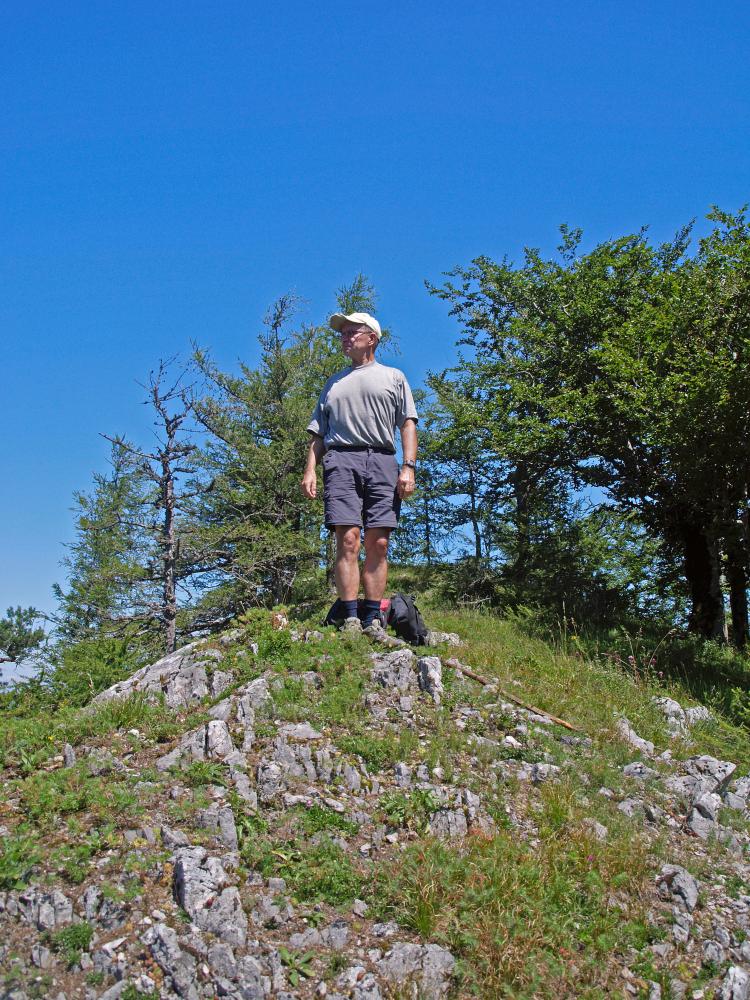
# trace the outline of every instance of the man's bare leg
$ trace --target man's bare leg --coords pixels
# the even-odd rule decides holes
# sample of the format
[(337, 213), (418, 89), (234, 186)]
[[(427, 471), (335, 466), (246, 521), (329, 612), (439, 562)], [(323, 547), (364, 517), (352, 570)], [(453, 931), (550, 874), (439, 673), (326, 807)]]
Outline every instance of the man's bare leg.
[(362, 574), (365, 598), (371, 600), (382, 600), (386, 588), (388, 568), (387, 555), (389, 538), (392, 528), (371, 528), (364, 531), (365, 560)]
[(358, 559), (360, 546), (360, 534), (361, 530), (359, 526), (335, 525), (336, 545), (335, 568), (335, 581), (339, 599), (343, 601), (352, 601), (357, 599), (358, 595), (360, 579)]

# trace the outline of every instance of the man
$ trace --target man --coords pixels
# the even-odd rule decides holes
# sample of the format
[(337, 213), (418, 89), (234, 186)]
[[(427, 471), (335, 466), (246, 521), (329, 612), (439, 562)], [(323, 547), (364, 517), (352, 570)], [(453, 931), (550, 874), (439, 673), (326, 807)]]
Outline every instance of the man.
[[(396, 527), (402, 499), (414, 492), (417, 444), (416, 423), (418, 418), (410, 388), (402, 371), (377, 363), (374, 354), (382, 336), (379, 322), (369, 314), (356, 312), (349, 315), (337, 313), (330, 317), (330, 326), (340, 334), (343, 353), (350, 359), (352, 365), (327, 380), (307, 429), (312, 435), (302, 485), (303, 494), (312, 499), (317, 493), (316, 464), (323, 462), (325, 524), (336, 533), (335, 582), (350, 628), (358, 618), (359, 554), (362, 528), (364, 532), (365, 557), (362, 577), (365, 598), (361, 628), (378, 628), (381, 602), (387, 583), (387, 554), (390, 532)], [(395, 457), (395, 428), (400, 430), (403, 458), (400, 467)]]

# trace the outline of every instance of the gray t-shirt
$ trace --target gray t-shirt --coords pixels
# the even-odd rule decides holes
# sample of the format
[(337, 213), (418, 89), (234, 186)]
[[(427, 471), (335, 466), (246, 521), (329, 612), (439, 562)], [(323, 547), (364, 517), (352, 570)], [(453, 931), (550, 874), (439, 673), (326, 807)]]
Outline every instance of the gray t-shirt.
[(348, 368), (330, 377), (324, 387), (307, 430), (322, 437), (326, 446), (341, 445), (378, 447), (395, 450), (395, 427), (401, 428), (407, 419), (418, 419), (411, 390), (403, 373), (397, 369), (382, 365), (376, 361), (368, 365)]

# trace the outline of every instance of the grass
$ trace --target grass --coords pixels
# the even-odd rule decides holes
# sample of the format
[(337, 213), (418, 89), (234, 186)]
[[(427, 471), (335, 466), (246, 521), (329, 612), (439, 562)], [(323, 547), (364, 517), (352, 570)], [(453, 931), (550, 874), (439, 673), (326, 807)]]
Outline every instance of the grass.
[[(626, 828), (602, 844), (583, 822), (586, 811), (569, 786), (546, 788), (542, 797), (539, 846), (533, 847), (513, 829), (499, 829), (493, 837), (473, 836), (456, 846), (425, 838), (410, 847), (390, 871), (379, 869), (372, 895), (373, 905), (383, 917), (394, 918), (423, 937), (447, 945), (462, 962), (462, 995), (533, 998), (566, 996), (603, 997), (611, 995), (610, 957), (631, 947), (643, 947), (654, 934), (639, 903), (639, 892), (651, 874), (646, 843)], [(612, 889), (628, 889), (628, 905), (624, 912), (609, 903)]]
[(41, 857), (36, 831), (32, 830), (28, 824), (23, 824), (13, 833), (0, 839), (0, 891), (7, 890), (20, 889), (28, 882), (33, 868), (40, 861)]
[(50, 935), (50, 942), (52, 949), (63, 957), (69, 967), (76, 965), (80, 960), (82, 952), (88, 949), (94, 935), (94, 929), (86, 920), (63, 928)]
[(41, 830), (48, 830), (54, 827), (62, 817), (86, 811), (94, 823), (113, 822), (115, 826), (123, 826), (142, 810), (138, 794), (127, 780), (118, 781), (111, 776), (96, 777), (88, 774), (84, 764), (79, 764), (74, 767), (34, 774), (16, 783), (23, 812), (33, 824)]

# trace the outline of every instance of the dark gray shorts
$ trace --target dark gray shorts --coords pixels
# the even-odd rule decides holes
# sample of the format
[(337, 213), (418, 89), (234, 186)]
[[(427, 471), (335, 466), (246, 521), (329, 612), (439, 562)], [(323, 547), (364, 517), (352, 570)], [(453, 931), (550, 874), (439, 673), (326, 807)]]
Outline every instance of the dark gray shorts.
[(326, 527), (331, 528), (337, 525), (361, 526), (365, 528), (393, 528), (397, 526), (401, 501), (395, 489), (399, 473), (399, 466), (395, 455), (369, 449), (360, 451), (328, 451), (323, 458), (324, 506)]

